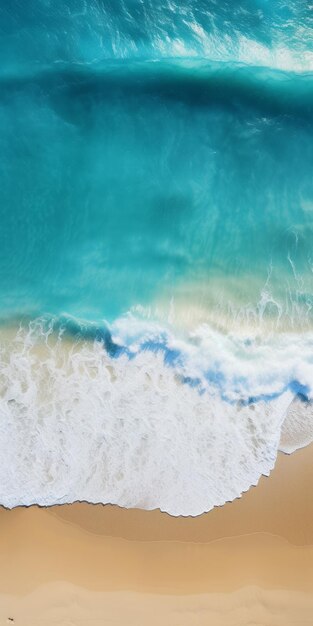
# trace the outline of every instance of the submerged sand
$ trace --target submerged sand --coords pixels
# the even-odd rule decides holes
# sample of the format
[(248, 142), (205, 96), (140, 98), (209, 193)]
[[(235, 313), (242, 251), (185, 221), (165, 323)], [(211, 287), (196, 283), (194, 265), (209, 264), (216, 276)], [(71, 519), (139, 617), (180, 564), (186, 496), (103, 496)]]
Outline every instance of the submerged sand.
[(161, 624), (166, 626), (209, 625), (264, 626), (313, 624), (313, 450), (312, 445), (289, 456), (280, 454), (275, 469), (269, 478), (262, 478), (259, 484), (237, 500), (198, 518), (174, 518), (158, 511), (124, 510), (117, 507), (80, 503), (44, 509), (36, 507), (0, 511), (0, 624), (46, 625), (89, 626), (105, 624), (144, 626)]

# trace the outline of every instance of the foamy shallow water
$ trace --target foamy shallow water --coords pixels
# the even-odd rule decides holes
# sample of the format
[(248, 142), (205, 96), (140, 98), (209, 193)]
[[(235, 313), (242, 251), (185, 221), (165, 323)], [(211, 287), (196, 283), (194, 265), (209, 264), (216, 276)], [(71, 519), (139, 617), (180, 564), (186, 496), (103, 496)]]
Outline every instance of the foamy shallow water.
[[(0, 376), (1, 385), (0, 424), (0, 503), (8, 507), (33, 504), (48, 505), (84, 500), (91, 502), (114, 503), (124, 507), (158, 508), (173, 515), (196, 515), (232, 500), (257, 483), (262, 473), (268, 475), (274, 466), (283, 429), (283, 449), (289, 452), (313, 439), (311, 406), (297, 391), (294, 376), (298, 377), (298, 388), (307, 389), (307, 400), (312, 396), (308, 383), (313, 368), (309, 349), (300, 356), (299, 344), (293, 345), (288, 337), (249, 342), (240, 338), (218, 335), (207, 327), (202, 327), (188, 339), (177, 339), (167, 330), (146, 323), (138, 340), (138, 322), (133, 324), (133, 338), (122, 336), (124, 320), (119, 320), (114, 327), (97, 334), (93, 340), (83, 338), (82, 333), (67, 333), (64, 327), (39, 320), (28, 328), (2, 333)], [(313, 338), (306, 337), (302, 345), (309, 345)], [(292, 402), (297, 397), (297, 410)], [(132, 328), (128, 318), (127, 329)]]

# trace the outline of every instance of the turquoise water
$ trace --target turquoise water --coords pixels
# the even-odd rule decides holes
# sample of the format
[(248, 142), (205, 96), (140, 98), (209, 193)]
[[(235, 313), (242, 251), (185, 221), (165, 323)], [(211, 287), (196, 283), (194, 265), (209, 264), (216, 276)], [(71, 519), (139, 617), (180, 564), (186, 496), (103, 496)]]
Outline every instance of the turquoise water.
[[(226, 416), (223, 433), (227, 442), (235, 420), (242, 419), (237, 435), (245, 442), (250, 414), (237, 418), (237, 407), (258, 406), (255, 429), (266, 422), (273, 431), (261, 440), (257, 465), (244, 474), (242, 460), (237, 459), (239, 493), (272, 467), (277, 452), (280, 429), (287, 407), (299, 394), (308, 404), (313, 391), (313, 74), (312, 10), (307, 2), (255, 1), (235, 2), (174, 2), (82, 0), (61, 2), (35, 1), (24, 3), (2, 1), (0, 11), (0, 270), (2, 337), (2, 421), (28, 419), (51, 420), (51, 432), (57, 431), (68, 411), (80, 424), (90, 418), (91, 432), (108, 432), (112, 420), (126, 419), (135, 408), (132, 393), (123, 401), (121, 370), (115, 374), (120, 384), (115, 411), (106, 419), (108, 389), (89, 402), (99, 402), (96, 419), (88, 402), (89, 357), (82, 361), (85, 374), (71, 386), (72, 406), (63, 398), (62, 389), (71, 382), (68, 357), (53, 354), (54, 369), (37, 380), (32, 353), (35, 347), (53, 335), (71, 341), (91, 350), (90, 362), (99, 344), (111, 368), (125, 368), (131, 389), (140, 369), (143, 379), (136, 392), (141, 397), (133, 431), (146, 440), (143, 417), (162, 415), (162, 392), (168, 399), (168, 422), (179, 428), (182, 407), (188, 406), (189, 428), (197, 422), (197, 411)], [(95, 497), (84, 491), (86, 499), (122, 501), (105, 483)], [(142, 502), (146, 508), (161, 504), (149, 500), (157, 469), (151, 470)], [(152, 386), (146, 396), (143, 389), (155, 368), (169, 387)], [(189, 512), (183, 499), (175, 506), (173, 493), (163, 506), (167, 511)], [(65, 501), (81, 497), (81, 488), (62, 484)], [(22, 324), (23, 330), (8, 348), (5, 337), (8, 329)], [(55, 398), (42, 406), (38, 390), (52, 386)], [(189, 463), (183, 471), (185, 489), (193, 489), (193, 471)], [(39, 487), (31, 486), (29, 500), (41, 501), (44, 479)], [(219, 469), (220, 455), (215, 451), (216, 428), (206, 436), (216, 453), (215, 466)], [(227, 457), (231, 475), (236, 465), (234, 450)], [(167, 451), (175, 472), (180, 465), (173, 451)], [(212, 506), (199, 501), (190, 507), (196, 512)], [(65, 368), (63, 384), (59, 381), (60, 357)], [(213, 504), (233, 497), (228, 490)], [(53, 503), (57, 495), (52, 491), (43, 501)], [(172, 378), (183, 383), (178, 393)], [(142, 501), (129, 496), (129, 506)], [(76, 432), (75, 426), (68, 434), (69, 442)], [(8, 353), (14, 366), (7, 370)], [(251, 443), (251, 460), (257, 443)], [(162, 476), (168, 471), (166, 458)]]
[(312, 69), (312, 10), (310, 4), (304, 0), (291, 0), (288, 4), (282, 0), (220, 0), (185, 0), (179, 3), (156, 0), (89, 0), (54, 0), (29, 0), (28, 4), (12, 0), (4, 0), (1, 4), (1, 44), (2, 72), (32, 72), (39, 68), (61, 63), (90, 65), (108, 59), (164, 59), (172, 57), (198, 57), (229, 62), (241, 61), (254, 65), (265, 65), (291, 69)]
[[(199, 293), (194, 295), (194, 304), (214, 304), (222, 293), (227, 305), (235, 295), (228, 292), (230, 280), (236, 279), (236, 294), (241, 305), (257, 303), (270, 271), (274, 295), (285, 308), (286, 291), (293, 302), (300, 298), (310, 307), (312, 303), (312, 267), (311, 263), (313, 198), (312, 157), (313, 81), (307, 74), (299, 76), (285, 72), (191, 61), (121, 62), (94, 68), (53, 69), (32, 77), (3, 79), (1, 103), (1, 152), (3, 165), (0, 180), (1, 214), (0, 254), (3, 314), (68, 313), (92, 319), (113, 319), (138, 304), (147, 306), (161, 297), (169, 302), (179, 288), (180, 297), (184, 297), (184, 283), (196, 283)], [(294, 275), (301, 276), (301, 289)]]

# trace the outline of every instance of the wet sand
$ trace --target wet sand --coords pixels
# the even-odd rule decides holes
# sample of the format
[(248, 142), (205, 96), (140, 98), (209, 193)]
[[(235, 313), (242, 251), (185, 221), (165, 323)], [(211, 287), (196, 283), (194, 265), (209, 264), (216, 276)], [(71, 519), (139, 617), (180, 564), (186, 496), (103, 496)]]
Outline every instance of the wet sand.
[(26, 626), (46, 625), (89, 626), (105, 624), (144, 626), (161, 624), (167, 626), (211, 625), (262, 626), (313, 624), (313, 447), (311, 446), (289, 456), (280, 454), (275, 468), (270, 477), (261, 479), (257, 487), (250, 490), (239, 499), (198, 518), (174, 518), (158, 511), (123, 510), (116, 507), (80, 503), (44, 509), (36, 507), (0, 511), (0, 624), (22, 624)]

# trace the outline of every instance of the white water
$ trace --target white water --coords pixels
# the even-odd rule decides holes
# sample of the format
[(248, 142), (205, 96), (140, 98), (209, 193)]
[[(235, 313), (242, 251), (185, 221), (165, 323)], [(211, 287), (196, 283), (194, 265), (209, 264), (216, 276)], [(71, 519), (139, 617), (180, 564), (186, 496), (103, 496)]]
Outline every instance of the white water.
[[(173, 515), (196, 515), (238, 497), (259, 479), (261, 474), (268, 475), (275, 463), (283, 424), (288, 413), (282, 448), (289, 451), (313, 440), (311, 405), (300, 403), (301, 413), (294, 408), (292, 391), (281, 389), (294, 378), (307, 386), (313, 378), (313, 366), (310, 347), (313, 337), (284, 335), (262, 341), (256, 338), (249, 343), (246, 338), (219, 335), (207, 327), (200, 328), (187, 343), (167, 336), (167, 344), (181, 349), (185, 361), (178, 367), (165, 366), (163, 352), (142, 351), (139, 343), (148, 337), (156, 339), (157, 327), (142, 328), (139, 340), (139, 325), (127, 323), (119, 321), (112, 330), (116, 340), (126, 341), (126, 328), (132, 328), (132, 337), (127, 337), (128, 344), (136, 356), (130, 360), (126, 355), (112, 359), (99, 342), (73, 342), (44, 330), (41, 324), (3, 337), (0, 359), (1, 398), (0, 403), (0, 503), (8, 507), (33, 504), (48, 505), (84, 500), (91, 502), (115, 503), (125, 507), (159, 508)], [(222, 387), (202, 380), (202, 391), (180, 382), (181, 375), (200, 376), (204, 369), (204, 360), (216, 369), (222, 370), (225, 377)], [(262, 400), (246, 406), (234, 400), (276, 391), (282, 393), (271, 401)], [(227, 401), (220, 396), (227, 390)], [(235, 376), (243, 378), (237, 385)]]

